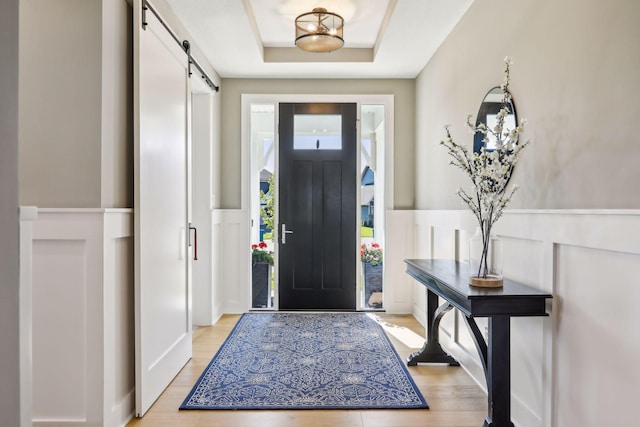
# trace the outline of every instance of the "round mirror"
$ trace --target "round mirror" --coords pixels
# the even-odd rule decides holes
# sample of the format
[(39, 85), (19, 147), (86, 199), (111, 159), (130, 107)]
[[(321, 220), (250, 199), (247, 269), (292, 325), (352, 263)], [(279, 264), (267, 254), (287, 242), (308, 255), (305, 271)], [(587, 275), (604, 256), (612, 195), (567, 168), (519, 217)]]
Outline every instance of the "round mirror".
[[(493, 87), (486, 95), (483, 100), (479, 109), (476, 121), (476, 125), (484, 124), (491, 129), (497, 124), (497, 114), (503, 106), (503, 90), (499, 87)], [(488, 142), (483, 141), (484, 136), (481, 132), (477, 131), (474, 135), (473, 151), (479, 153), (484, 146), (486, 151), (493, 151), (496, 147), (496, 138), (492, 135), (487, 133)], [(517, 125), (517, 119), (515, 107), (512, 98), (505, 104), (509, 113), (505, 118), (504, 125), (504, 129), (513, 130)]]

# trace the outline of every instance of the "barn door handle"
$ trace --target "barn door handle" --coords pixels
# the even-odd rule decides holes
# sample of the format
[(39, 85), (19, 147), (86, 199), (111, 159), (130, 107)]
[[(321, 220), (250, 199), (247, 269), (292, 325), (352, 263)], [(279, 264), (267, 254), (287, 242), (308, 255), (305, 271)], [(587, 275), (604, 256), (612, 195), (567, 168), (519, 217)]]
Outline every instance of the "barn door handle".
[(188, 246), (190, 247), (192, 246), (191, 237), (191, 230), (193, 230), (194, 234), (193, 244), (194, 248), (194, 256), (193, 260), (198, 260), (197, 253), (197, 228), (191, 225), (193, 224), (189, 223), (189, 239)]
[(293, 231), (289, 230), (286, 230), (286, 224), (283, 223), (281, 226), (281, 242), (283, 245), (286, 244), (286, 234), (293, 234)]

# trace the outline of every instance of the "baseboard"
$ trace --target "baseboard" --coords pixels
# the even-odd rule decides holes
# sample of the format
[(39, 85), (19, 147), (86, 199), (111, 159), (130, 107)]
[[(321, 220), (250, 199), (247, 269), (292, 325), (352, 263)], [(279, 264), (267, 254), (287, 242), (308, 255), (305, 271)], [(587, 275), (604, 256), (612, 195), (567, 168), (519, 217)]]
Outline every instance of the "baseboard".
[(127, 425), (130, 420), (134, 418), (135, 412), (135, 388), (133, 388), (112, 408), (112, 418), (119, 426), (123, 427)]
[(526, 426), (543, 427), (543, 422), (541, 418), (537, 415), (528, 407), (524, 401), (520, 399), (517, 395), (512, 394), (512, 419), (516, 427), (521, 426)]

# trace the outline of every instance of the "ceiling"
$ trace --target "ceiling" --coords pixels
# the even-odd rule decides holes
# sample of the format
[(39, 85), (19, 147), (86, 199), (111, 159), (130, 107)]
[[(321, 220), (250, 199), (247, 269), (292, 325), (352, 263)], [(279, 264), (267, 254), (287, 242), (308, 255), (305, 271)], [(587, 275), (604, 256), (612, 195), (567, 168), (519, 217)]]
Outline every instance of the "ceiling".
[[(423, 68), (474, 0), (203, 0), (166, 0), (221, 78), (414, 78)], [(294, 20), (299, 14), (311, 11), (314, 7), (323, 7), (342, 16), (345, 20), (344, 36), (345, 46), (340, 50), (330, 53), (305, 53), (294, 46), (295, 33)]]

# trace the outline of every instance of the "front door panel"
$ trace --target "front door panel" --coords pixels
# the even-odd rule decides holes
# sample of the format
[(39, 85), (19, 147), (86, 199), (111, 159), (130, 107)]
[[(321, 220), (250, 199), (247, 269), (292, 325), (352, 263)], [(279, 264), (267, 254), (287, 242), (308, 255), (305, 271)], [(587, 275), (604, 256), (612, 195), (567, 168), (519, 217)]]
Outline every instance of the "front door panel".
[[(356, 104), (280, 104), (279, 211), (280, 224), (279, 233), (279, 308), (285, 310), (355, 310), (356, 281)], [(330, 116), (339, 120), (338, 135), (325, 136), (332, 133), (331, 129), (327, 132), (325, 118)], [(299, 125), (296, 120), (307, 124)]]

